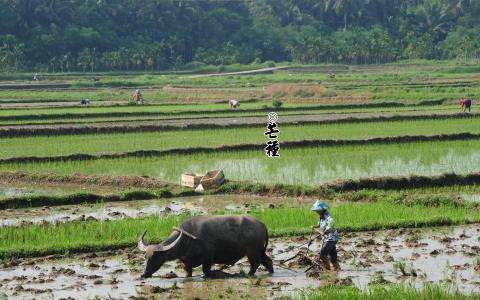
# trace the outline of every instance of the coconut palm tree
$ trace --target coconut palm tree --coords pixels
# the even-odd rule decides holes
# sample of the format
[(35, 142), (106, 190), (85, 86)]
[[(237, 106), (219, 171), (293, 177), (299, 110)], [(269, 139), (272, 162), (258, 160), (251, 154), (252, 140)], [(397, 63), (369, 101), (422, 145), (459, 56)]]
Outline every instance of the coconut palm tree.
[(334, 11), (338, 16), (342, 16), (343, 20), (344, 30), (347, 30), (349, 18), (352, 18), (353, 16), (361, 14), (361, 10), (364, 6), (368, 0), (325, 0), (325, 11)]
[(440, 36), (445, 36), (449, 32), (453, 25), (455, 16), (455, 9), (460, 1), (444, 0), (427, 0), (421, 5), (417, 6), (414, 10), (414, 16), (416, 21), (423, 32), (433, 32)]

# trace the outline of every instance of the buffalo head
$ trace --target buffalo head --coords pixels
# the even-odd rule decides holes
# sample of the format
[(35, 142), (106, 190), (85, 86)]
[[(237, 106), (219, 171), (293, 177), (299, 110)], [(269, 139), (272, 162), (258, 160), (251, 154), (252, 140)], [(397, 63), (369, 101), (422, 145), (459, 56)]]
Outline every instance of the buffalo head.
[(167, 255), (170, 250), (175, 247), (180, 240), (183, 234), (184, 233), (180, 232), (174, 241), (167, 245), (159, 244), (161, 245), (150, 245), (146, 246), (144, 243), (144, 237), (146, 233), (146, 229), (145, 231), (140, 237), (138, 241), (138, 247), (140, 251), (145, 252), (145, 258), (146, 262), (144, 271), (141, 277), (144, 278), (148, 278), (159, 269), (165, 263), (167, 259)]

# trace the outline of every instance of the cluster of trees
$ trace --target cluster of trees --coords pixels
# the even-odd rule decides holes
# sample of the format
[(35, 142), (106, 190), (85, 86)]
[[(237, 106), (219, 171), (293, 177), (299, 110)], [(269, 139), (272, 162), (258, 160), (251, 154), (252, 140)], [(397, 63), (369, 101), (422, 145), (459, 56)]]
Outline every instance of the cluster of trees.
[(476, 0), (231, 0), (61, 0), (0, 0), (0, 71), (29, 70), (69, 71), (122, 70), (156, 70), (181, 66), (193, 62), (221, 65), (226, 64), (259, 62), (269, 60), (308, 63), (381, 63), (399, 59), (420, 58), (431, 59), (478, 58), (480, 54), (480, 1)]

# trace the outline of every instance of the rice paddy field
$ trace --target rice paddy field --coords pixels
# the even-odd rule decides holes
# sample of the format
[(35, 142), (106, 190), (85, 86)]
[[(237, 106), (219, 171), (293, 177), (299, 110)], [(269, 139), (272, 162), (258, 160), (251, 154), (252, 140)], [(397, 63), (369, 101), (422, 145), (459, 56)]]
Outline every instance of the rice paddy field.
[(262, 183), (277, 183), (310, 185), (315, 186), (339, 179), (357, 179), (378, 176), (408, 176), (413, 175), (432, 176), (447, 173), (466, 174), (480, 172), (480, 140), (467, 140), (465, 141), (445, 141), (393, 144), (332, 147), (301, 147), (281, 150), (281, 159), (274, 160), (265, 155), (261, 146), (257, 150), (245, 151), (231, 151), (217, 152), (214, 157), (211, 153), (167, 155), (148, 157), (137, 156), (124, 158), (85, 160), (70, 160), (49, 162), (4, 163), (0, 165), (0, 171), (13, 171), (17, 170), (34, 173), (51, 173), (62, 175), (78, 172), (83, 174), (106, 175), (129, 175), (146, 176), (172, 183), (180, 183), (178, 174), (191, 172), (200, 173), (204, 170), (223, 169), (233, 181), (252, 181)]
[[(479, 64), (448, 61), (359, 66), (302, 66), (289, 64), (268, 73), (218, 76), (189, 73), (94, 73), (98, 81), (92, 83), (91, 74), (43, 74), (39, 83), (28, 82), (29, 74), (2, 74), (0, 83), (0, 252), (0, 299), (22, 299), (167, 298), (318, 299), (477, 299), (480, 295), (480, 243), (480, 117), (477, 104), (480, 97)], [(149, 279), (139, 279), (144, 263), (143, 254), (135, 247), (140, 234), (146, 229), (148, 242), (159, 243), (187, 218), (198, 215), (250, 214), (265, 223), (270, 236), (267, 254), (273, 258), (276, 272), (271, 276), (261, 267), (254, 278), (243, 277), (249, 263), (243, 259), (230, 269), (218, 270), (219, 279), (203, 279), (201, 268), (194, 269), (194, 279), (185, 279), (183, 270), (172, 260)], [(318, 216), (309, 210), (316, 197), (328, 202), (341, 237), (338, 246), (341, 272), (324, 271), (315, 264), (322, 242), (317, 239), (307, 251), (310, 226), (318, 222)], [(204, 173), (221, 168), (227, 178), (224, 184), (203, 191), (180, 185), (183, 173)], [(269, 138), (266, 134), (269, 111), (278, 114), (280, 157), (269, 157), (264, 149)], [(472, 111), (462, 112), (458, 103), (463, 96), (473, 99)], [(142, 88), (145, 105), (130, 101), (134, 88)], [(232, 110), (227, 103), (232, 99), (240, 100), (240, 107)], [(84, 108), (80, 102), (84, 97), (93, 100)], [(325, 70), (335, 69), (335, 78), (328, 77)], [(284, 260), (296, 254), (304, 259)]]

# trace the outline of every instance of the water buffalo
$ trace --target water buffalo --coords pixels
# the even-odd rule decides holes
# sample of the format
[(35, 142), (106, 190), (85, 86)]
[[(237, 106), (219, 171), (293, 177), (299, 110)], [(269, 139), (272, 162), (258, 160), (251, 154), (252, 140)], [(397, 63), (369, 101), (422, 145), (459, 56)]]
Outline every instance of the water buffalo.
[(145, 245), (143, 239), (147, 231), (139, 238), (138, 245), (140, 251), (145, 252), (146, 264), (142, 278), (150, 277), (167, 261), (179, 259), (183, 262), (187, 276), (191, 277), (193, 268), (202, 265), (203, 274), (207, 277), (212, 277), (211, 266), (217, 264), (233, 265), (243, 257), (247, 255), (250, 265), (249, 275), (254, 275), (260, 264), (266, 267), (270, 273), (274, 273), (272, 260), (265, 253), (268, 242), (268, 233), (264, 224), (252, 216), (195, 216), (186, 220), (170, 234), (168, 238), (159, 245)]

